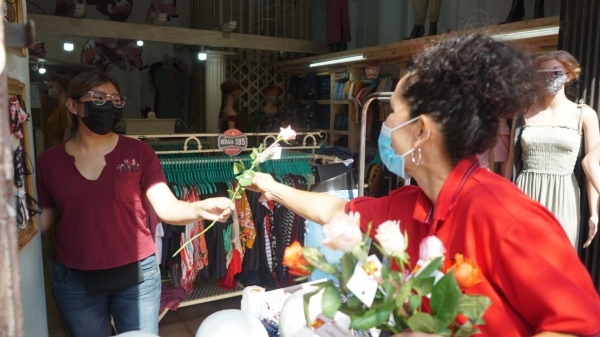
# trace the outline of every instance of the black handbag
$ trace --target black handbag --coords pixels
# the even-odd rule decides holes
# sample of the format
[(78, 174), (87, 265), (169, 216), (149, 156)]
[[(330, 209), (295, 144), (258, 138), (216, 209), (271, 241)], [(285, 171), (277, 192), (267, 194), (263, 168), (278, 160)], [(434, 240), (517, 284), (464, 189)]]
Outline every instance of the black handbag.
[(122, 290), (142, 283), (144, 279), (140, 260), (126, 265), (114, 268), (99, 270), (83, 271), (87, 291), (91, 294), (104, 294)]

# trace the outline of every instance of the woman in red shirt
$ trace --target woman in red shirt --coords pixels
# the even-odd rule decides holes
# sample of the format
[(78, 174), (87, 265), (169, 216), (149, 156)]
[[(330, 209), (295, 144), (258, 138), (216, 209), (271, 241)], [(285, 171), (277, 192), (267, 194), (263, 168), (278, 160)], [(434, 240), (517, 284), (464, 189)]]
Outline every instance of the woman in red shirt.
[(111, 317), (118, 333), (130, 331), (143, 331), (157, 334), (160, 300), (160, 274), (154, 254), (155, 248), (152, 234), (147, 226), (144, 199), (148, 199), (159, 218), (171, 224), (183, 225), (204, 219), (226, 221), (234, 206), (228, 198), (213, 198), (191, 203), (178, 200), (169, 189), (156, 154), (148, 144), (116, 134), (111, 131), (122, 116), (121, 109), (126, 102), (126, 97), (122, 96), (116, 81), (101, 72), (85, 72), (74, 78), (68, 88), (66, 105), (78, 130), (74, 138), (45, 151), (38, 157), (36, 171), (39, 202), (42, 207), (41, 226), (43, 232), (49, 231), (56, 213), (61, 214), (56, 229), (56, 261), (53, 272), (52, 291), (56, 304), (72, 335), (76, 337), (104, 337), (110, 334)]
[(329, 195), (300, 191), (276, 182), (269, 175), (256, 173), (253, 188), (264, 193), (266, 198), (279, 202), (305, 218), (324, 225), (341, 212), (358, 211), (361, 215), (362, 227), (365, 231), (371, 221), (376, 226), (387, 220), (399, 220), (402, 231), (406, 231), (409, 237), (408, 253), (413, 263), (419, 258), (418, 243), (428, 235), (435, 235), (444, 243), (447, 258), (459, 253), (475, 261), (482, 270), (482, 282), (468, 289), (469, 293), (487, 295), (493, 303), (484, 316), (486, 324), (480, 327), (482, 336), (600, 336), (600, 301), (589, 274), (580, 261), (556, 218), (544, 207), (524, 194), (509, 181), (481, 167), (475, 155), (493, 147), (499, 122), (515, 113), (526, 111), (540, 92), (539, 78), (535, 76), (530, 58), (510, 45), (478, 34), (448, 39), (430, 47), (417, 56), (412, 70), (400, 80), (390, 102), (393, 112), (383, 124), (379, 141), (379, 151), (384, 164), (392, 172), (401, 177), (413, 177), (420, 185), (400, 188), (381, 198), (361, 197), (348, 202)]

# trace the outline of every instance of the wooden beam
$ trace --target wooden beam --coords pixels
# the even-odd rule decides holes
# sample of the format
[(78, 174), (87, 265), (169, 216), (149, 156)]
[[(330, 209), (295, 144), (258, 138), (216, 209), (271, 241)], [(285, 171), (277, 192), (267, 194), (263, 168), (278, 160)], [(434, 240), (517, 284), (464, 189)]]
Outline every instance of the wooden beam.
[(305, 40), (271, 37), (255, 35), (230, 33), (225, 34), (219, 31), (214, 31), (143, 24), (138, 24), (98, 20), (82, 19), (34, 14), (28, 14), (28, 19), (33, 20), (36, 24), (38, 31), (45, 34), (54, 34), (92, 38), (98, 38), (102, 37), (109, 38), (139, 40), (191, 45), (201, 45), (207, 47), (221, 47), (277, 51), (286, 52), (318, 54), (326, 53), (328, 49), (325, 43)]
[[(284, 71), (291, 73), (297, 73), (299, 69), (307, 69), (310, 63), (360, 54), (364, 55), (367, 61), (377, 60), (378, 61), (396, 59), (404, 60), (414, 55), (427, 46), (455, 33), (455, 32), (450, 33), (424, 37), (416, 39), (406, 40), (370, 47), (354, 49), (341, 52), (327, 54), (277, 63), (275, 66), (281, 67)], [(497, 34), (515, 32), (548, 27), (557, 27), (559, 23), (559, 16), (544, 18), (468, 30), (460, 33), (481, 32), (490, 35)], [(514, 40), (510, 43), (520, 44), (526, 42), (525, 46), (529, 49), (536, 48), (546, 50), (552, 47), (551, 43), (556, 49), (558, 34), (550, 36), (544, 36), (536, 38), (530, 38), (523, 40)], [(319, 67), (317, 71), (322, 71), (327, 70), (327, 67)], [(345, 65), (337, 64), (331, 67), (338, 68)], [(351, 62), (352, 66), (359, 63)]]

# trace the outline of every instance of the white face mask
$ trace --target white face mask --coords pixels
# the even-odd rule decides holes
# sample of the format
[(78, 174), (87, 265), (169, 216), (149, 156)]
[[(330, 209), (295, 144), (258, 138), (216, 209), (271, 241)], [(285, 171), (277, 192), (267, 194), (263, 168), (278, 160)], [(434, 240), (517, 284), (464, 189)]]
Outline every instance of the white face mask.
[(48, 89), (48, 95), (53, 99), (57, 99), (59, 97), (60, 91), (57, 89), (52, 87)]

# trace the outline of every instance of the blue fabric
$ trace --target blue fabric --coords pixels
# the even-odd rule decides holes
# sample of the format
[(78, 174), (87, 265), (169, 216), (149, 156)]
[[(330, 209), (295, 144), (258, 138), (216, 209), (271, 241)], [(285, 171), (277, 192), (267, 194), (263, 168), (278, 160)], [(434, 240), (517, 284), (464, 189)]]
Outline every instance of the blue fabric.
[(160, 274), (154, 254), (140, 262), (144, 277), (144, 282), (123, 290), (108, 294), (91, 295), (87, 292), (83, 272), (71, 269), (59, 263), (55, 264), (53, 273), (52, 286), (52, 291), (54, 299), (61, 315), (65, 321), (72, 336), (77, 337), (105, 337), (110, 335), (111, 314), (118, 334), (130, 331), (140, 331), (158, 334), (158, 322), (161, 291)]
[[(338, 263), (341, 259), (344, 252), (332, 250), (322, 245), (321, 242), (326, 238), (321, 225), (320, 225), (308, 220), (305, 223), (305, 246), (318, 248), (321, 253), (326, 258), (329, 263)], [(342, 190), (340, 191), (336, 191), (328, 192), (327, 194), (333, 195), (346, 200), (351, 200), (358, 196), (358, 190)], [(309, 278), (309, 280), (313, 280), (328, 279), (337, 282), (337, 279), (333, 276), (316, 269)]]

